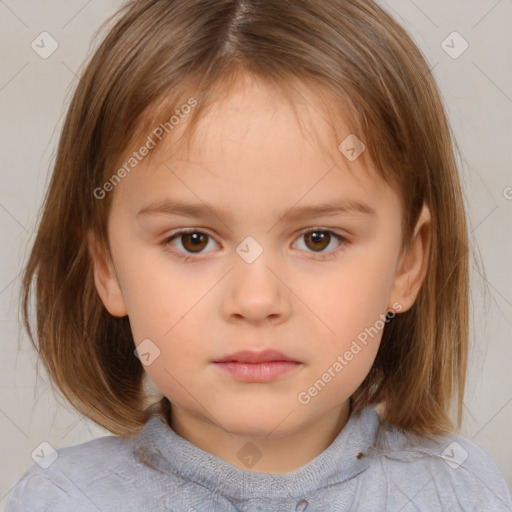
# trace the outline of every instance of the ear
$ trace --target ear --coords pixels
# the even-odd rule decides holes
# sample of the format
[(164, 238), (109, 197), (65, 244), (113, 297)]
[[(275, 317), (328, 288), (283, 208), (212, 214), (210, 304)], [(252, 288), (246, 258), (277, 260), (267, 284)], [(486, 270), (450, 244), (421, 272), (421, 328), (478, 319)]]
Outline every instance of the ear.
[(94, 280), (96, 289), (101, 300), (106, 308), (112, 316), (122, 317), (127, 315), (127, 309), (121, 289), (119, 285), (116, 273), (112, 263), (106, 256), (103, 250), (91, 230), (88, 230), (88, 245), (89, 253), (93, 263)]
[(400, 258), (396, 273), (390, 298), (392, 304), (399, 303), (402, 307), (396, 312), (404, 312), (412, 307), (419, 292), (427, 271), (431, 240), (431, 214), (429, 208), (424, 204), (420, 214), (410, 243), (404, 250)]

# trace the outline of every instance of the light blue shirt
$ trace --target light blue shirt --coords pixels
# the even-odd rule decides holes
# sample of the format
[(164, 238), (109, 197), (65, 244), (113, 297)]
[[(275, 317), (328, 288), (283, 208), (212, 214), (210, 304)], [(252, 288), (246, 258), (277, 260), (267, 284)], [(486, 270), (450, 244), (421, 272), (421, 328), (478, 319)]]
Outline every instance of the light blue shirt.
[[(438, 437), (436, 442), (425, 440), (411, 445), (404, 434), (396, 429), (380, 425), (375, 407), (369, 406), (358, 415), (353, 414), (344, 428), (327, 449), (303, 467), (287, 474), (269, 474), (240, 469), (197, 447), (176, 434), (156, 412), (137, 435), (125, 439), (115, 436), (108, 436), (57, 450), (58, 458), (45, 469), (35, 462), (25, 473), (9, 497), (5, 512), (99, 512), (164, 512), (231, 512), (240, 511), (291, 512), (302, 511), (313, 512), (450, 511), (512, 511), (512, 502), (502, 474), (489, 456), (469, 440), (453, 434)], [(240, 452), (241, 460), (257, 469), (258, 450), (247, 444)], [(381, 449), (373, 448), (377, 440)]]

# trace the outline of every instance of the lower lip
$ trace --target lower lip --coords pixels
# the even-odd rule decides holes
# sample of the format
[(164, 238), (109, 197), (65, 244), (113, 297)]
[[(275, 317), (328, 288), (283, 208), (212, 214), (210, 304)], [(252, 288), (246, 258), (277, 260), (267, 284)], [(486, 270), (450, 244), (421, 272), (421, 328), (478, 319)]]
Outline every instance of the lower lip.
[(269, 382), (289, 373), (301, 365), (301, 363), (290, 361), (272, 361), (257, 363), (246, 363), (231, 361), (230, 362), (214, 363), (218, 368), (235, 379), (244, 382), (257, 382), (262, 383)]

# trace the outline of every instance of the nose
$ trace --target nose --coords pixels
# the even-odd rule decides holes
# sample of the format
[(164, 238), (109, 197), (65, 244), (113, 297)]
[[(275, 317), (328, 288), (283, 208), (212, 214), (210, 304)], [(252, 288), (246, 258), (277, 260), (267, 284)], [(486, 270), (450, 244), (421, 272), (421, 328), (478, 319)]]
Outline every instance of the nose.
[(280, 271), (274, 259), (273, 263), (264, 250), (261, 255), (249, 264), (242, 258), (235, 259), (234, 267), (227, 280), (222, 305), (223, 314), (227, 321), (240, 320), (244, 319), (252, 323), (258, 323), (270, 321), (280, 323), (286, 320), (290, 314), (291, 306), (288, 288), (283, 283), (283, 277), (279, 275)]

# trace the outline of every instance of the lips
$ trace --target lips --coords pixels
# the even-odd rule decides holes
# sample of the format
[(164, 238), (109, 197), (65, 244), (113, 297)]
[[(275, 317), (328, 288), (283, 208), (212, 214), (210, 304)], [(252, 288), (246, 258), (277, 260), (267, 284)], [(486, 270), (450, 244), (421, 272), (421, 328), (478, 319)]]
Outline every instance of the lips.
[(224, 375), (239, 382), (252, 383), (267, 383), (280, 378), (285, 378), (294, 374), (294, 371), (303, 366), (301, 362), (295, 360), (277, 351), (271, 350), (259, 351), (261, 352), (245, 350), (229, 355), (213, 362), (215, 367)]
[(275, 350), (267, 350), (259, 352), (247, 350), (243, 351), (240, 351), (213, 362), (218, 363), (236, 362), (241, 363), (260, 363), (280, 361), (284, 361), (299, 362)]

